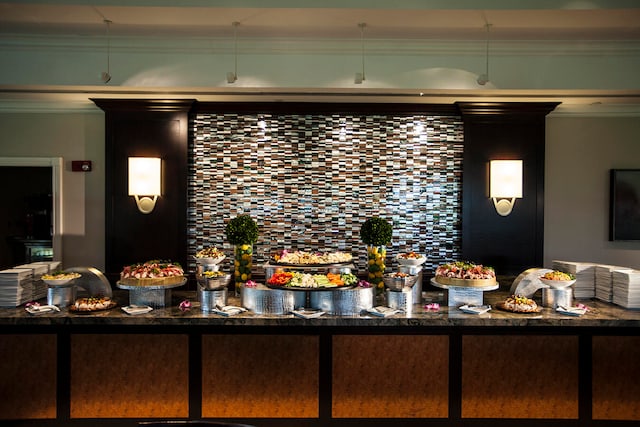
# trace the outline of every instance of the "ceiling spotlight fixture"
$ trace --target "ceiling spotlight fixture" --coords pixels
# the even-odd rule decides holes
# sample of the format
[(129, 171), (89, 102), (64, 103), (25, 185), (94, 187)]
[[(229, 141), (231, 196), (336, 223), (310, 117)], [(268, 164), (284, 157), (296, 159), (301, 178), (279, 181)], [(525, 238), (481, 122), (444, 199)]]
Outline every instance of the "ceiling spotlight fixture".
[(364, 37), (364, 30), (366, 26), (366, 23), (358, 23), (358, 27), (360, 28), (361, 38), (361, 61), (362, 71), (355, 74), (354, 84), (362, 84), (366, 80), (365, 75), (365, 60)]
[(486, 32), (486, 38), (485, 61), (485, 73), (481, 74), (477, 79), (477, 84), (485, 86), (489, 81), (489, 57), (490, 29), (493, 24), (487, 23), (485, 24)]
[(111, 80), (110, 69), (110, 26), (113, 21), (106, 19), (103, 20), (106, 26), (107, 44), (107, 71), (101, 72), (101, 80), (106, 84)]
[(237, 20), (231, 23), (234, 28), (234, 71), (232, 72), (227, 72), (226, 79), (227, 77), (227, 83), (231, 84), (236, 82), (237, 80), (237, 29), (240, 24)]

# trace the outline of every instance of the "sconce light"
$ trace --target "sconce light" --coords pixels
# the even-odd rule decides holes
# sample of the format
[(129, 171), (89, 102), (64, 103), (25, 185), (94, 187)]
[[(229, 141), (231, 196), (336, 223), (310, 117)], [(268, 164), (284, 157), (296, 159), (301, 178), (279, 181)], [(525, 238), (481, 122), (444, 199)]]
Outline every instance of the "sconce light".
[(149, 214), (153, 211), (157, 199), (161, 194), (161, 158), (131, 157), (128, 160), (128, 192), (129, 196), (134, 196), (139, 211), (145, 214)]
[(492, 198), (497, 213), (502, 216), (508, 216), (511, 212), (516, 198), (522, 198), (522, 172), (523, 164), (522, 160), (492, 160), (490, 163), (490, 198)]

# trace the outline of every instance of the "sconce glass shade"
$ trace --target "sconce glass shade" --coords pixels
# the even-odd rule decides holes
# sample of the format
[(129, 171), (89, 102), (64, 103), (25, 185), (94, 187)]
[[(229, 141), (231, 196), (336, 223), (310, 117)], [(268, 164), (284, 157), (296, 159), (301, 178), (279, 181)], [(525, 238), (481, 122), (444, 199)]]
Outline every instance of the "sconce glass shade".
[(153, 211), (158, 196), (161, 195), (161, 158), (130, 157), (128, 160), (128, 194), (135, 197), (136, 203), (140, 212), (147, 214)]
[(502, 216), (508, 216), (511, 212), (516, 198), (522, 198), (522, 172), (523, 164), (522, 160), (492, 160), (490, 163), (490, 196), (493, 200), (497, 213)]

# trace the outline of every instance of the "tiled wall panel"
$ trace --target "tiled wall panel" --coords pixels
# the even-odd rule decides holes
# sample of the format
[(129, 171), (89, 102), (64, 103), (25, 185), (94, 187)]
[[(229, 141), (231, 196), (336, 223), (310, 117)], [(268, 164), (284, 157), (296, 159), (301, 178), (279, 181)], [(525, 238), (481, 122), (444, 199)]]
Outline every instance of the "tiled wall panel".
[(359, 237), (360, 226), (368, 216), (379, 215), (393, 221), (394, 231), (388, 260), (399, 252), (413, 250), (428, 254), (426, 268), (431, 270), (441, 262), (457, 258), (460, 251), (461, 229), (461, 191), (463, 136), (462, 123), (460, 117), (373, 115), (253, 115), (228, 113), (224, 114), (198, 114), (193, 121), (190, 160), (189, 201), (189, 250), (191, 254), (208, 245), (231, 248), (225, 241), (224, 226), (228, 219), (247, 212), (258, 221), (260, 232), (254, 264), (258, 265), (276, 250), (287, 248), (311, 250), (348, 250), (364, 265), (366, 254)]

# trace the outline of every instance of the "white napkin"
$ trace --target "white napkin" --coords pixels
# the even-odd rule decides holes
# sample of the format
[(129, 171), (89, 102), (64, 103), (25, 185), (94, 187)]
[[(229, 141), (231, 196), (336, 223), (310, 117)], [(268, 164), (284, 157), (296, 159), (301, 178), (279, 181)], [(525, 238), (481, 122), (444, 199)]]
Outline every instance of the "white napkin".
[(574, 316), (580, 316), (586, 313), (586, 309), (577, 307), (567, 307), (559, 306), (555, 309), (558, 313), (563, 314)]
[(306, 319), (317, 318), (325, 314), (325, 312), (324, 311), (316, 310), (312, 310), (298, 309), (291, 312), (291, 313), (295, 316)]
[(33, 314), (41, 314), (49, 312), (54, 312), (52, 311), (58, 312), (60, 311), (59, 307), (58, 307), (54, 305), (48, 305), (38, 306), (30, 305), (32, 306), (25, 307), (25, 309), (28, 313)]
[(389, 307), (383, 306), (377, 306), (366, 310), (368, 311), (367, 312), (367, 313), (380, 317), (388, 317), (402, 312), (402, 310), (398, 309), (394, 309)]
[(468, 305), (466, 304), (458, 308), (462, 311), (469, 314), (483, 314), (491, 310), (491, 306), (489, 305), (484, 305), (480, 306)]
[(149, 306), (143, 305), (131, 305), (120, 308), (129, 315), (134, 315), (143, 314), (147, 313), (153, 310), (153, 308)]
[(217, 306), (211, 311), (213, 312), (220, 315), (225, 316), (231, 316), (239, 314), (248, 310), (244, 308), (236, 306), (226, 305), (228, 306)]

